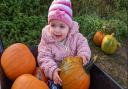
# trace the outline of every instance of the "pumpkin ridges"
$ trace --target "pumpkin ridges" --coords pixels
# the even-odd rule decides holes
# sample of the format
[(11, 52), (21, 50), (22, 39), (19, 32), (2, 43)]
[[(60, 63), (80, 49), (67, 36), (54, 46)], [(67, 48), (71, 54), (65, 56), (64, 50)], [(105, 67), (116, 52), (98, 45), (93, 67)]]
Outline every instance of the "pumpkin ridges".
[(16, 43), (12, 45), (5, 49), (5, 50), (2, 55), (1, 60), (1, 64), (4, 71), (8, 78), (12, 80), (13, 82), (20, 74), (27, 73), (32, 73), (36, 65), (35, 59), (34, 57), (27, 46), (21, 43)]
[(100, 46), (105, 35), (103, 32), (99, 31), (97, 31), (94, 36), (93, 39), (93, 43), (94, 41), (95, 45)]
[[(68, 78), (70, 80), (69, 82), (66, 82), (64, 85), (70, 84), (70, 81), (72, 81), (74, 76), (73, 74), (76, 72), (75, 70), (74, 71), (70, 71), (70, 73), (68, 73), (68, 76), (65, 75), (65, 76), (63, 75), (63, 79), (65, 79)], [(82, 71), (79, 71), (79, 72), (82, 72)], [(71, 76), (70, 78), (69, 76)], [(77, 69), (76, 69), (77, 70)], [(79, 74), (80, 74), (80, 73)], [(76, 77), (75, 78), (76, 78)], [(63, 81), (64, 81), (64, 80)]]
[[(60, 76), (62, 80), (62, 88), (65, 89), (87, 89), (90, 83), (90, 79), (89, 81), (90, 78), (87, 78), (88, 76), (84, 70), (82, 64), (82, 59), (79, 57), (69, 57), (66, 59), (64, 59), (60, 68), (61, 68), (60, 75)], [(83, 85), (84, 84), (86, 85)]]
[[(90, 76), (83, 70), (82, 74), (80, 76), (84, 75), (84, 77), (82, 77), (80, 81), (81, 81), (81, 85), (80, 83), (79, 87), (80, 85), (79, 89), (89, 89), (90, 81)], [(88, 84), (88, 85), (87, 86), (87, 84)], [(84, 85), (85, 85), (85, 86), (84, 87)], [(86, 87), (88, 88), (85, 88)], [(78, 88), (77, 87), (77, 89), (78, 89)]]
[[(26, 67), (22, 66), (16, 66), (20, 64), (14, 65), (12, 64), (14, 68), (10, 68), (10, 70), (8, 70), (4, 69), (4, 71), (9, 78), (10, 80), (11, 78), (11, 76), (13, 80), (15, 77), (12, 77), (15, 73), (17, 76), (18, 76), (24, 73), (29, 73), (27, 72), (32, 73), (32, 71), (30, 70), (24, 70), (24, 72), (23, 73), (19, 71), (22, 70)], [(28, 68), (32, 69), (31, 68), (33, 67), (28, 66)], [(10, 74), (8, 76), (8, 71)], [(24, 65), (26, 64), (20, 63)], [(11, 71), (14, 70), (16, 71)], [(18, 71), (20, 72), (15, 72)], [(32, 63), (32, 65), (33, 65), (33, 64)], [(8, 65), (7, 64), (7, 66), (8, 66)], [(10, 64), (10, 66), (11, 66), (11, 65)], [(6, 67), (6, 66), (5, 65), (5, 67)], [(17, 67), (18, 67), (18, 68), (17, 69)]]
[(114, 38), (112, 33), (111, 35), (106, 35), (103, 40), (102, 43), (101, 48), (104, 52), (108, 54), (112, 54), (116, 51), (118, 43), (115, 37)]
[[(80, 89), (85, 89), (86, 86), (86, 89), (89, 89), (90, 83), (90, 75), (86, 75), (88, 76), (84, 77), (82, 81), (80, 87), (81, 85)], [(85, 79), (84, 80), (84, 78), (85, 78)]]
[(12, 89), (49, 89), (45, 82), (39, 80), (35, 77), (29, 74), (24, 74), (20, 76), (19, 76), (14, 82), (11, 88)]
[[(80, 79), (80, 81), (86, 82), (85, 80), (87, 80), (86, 78), (85, 79), (82, 79), (83, 77), (81, 77), (82, 75), (85, 75), (85, 72), (81, 71), (78, 72), (78, 76), (80, 76), (80, 77), (76, 77), (74, 76), (74, 73), (71, 71), (71, 72), (69, 76), (71, 75), (71, 77), (68, 78), (70, 81), (67, 82), (67, 83), (65, 83), (65, 84), (63, 83), (65, 86), (63, 86), (64, 89), (68, 89), (68, 88), (65, 88), (65, 86), (68, 86), (68, 87), (73, 85), (78, 85), (79, 79)], [(77, 87), (75, 86), (75, 88), (74, 87), (70, 89), (84, 89), (85, 87), (84, 88), (80, 88), (81, 85), (83, 85), (84, 83), (81, 83), (81, 85), (78, 86)], [(75, 80), (72, 77), (75, 77)], [(77, 80), (76, 82), (74, 81)], [(72, 83), (71, 81), (73, 81)], [(85, 83), (86, 86), (86, 83)], [(81, 77), (81, 79), (80, 78)], [(77, 70), (77, 69), (76, 69)], [(74, 72), (75, 72), (75, 71)], [(63, 81), (63, 80), (62, 80)], [(78, 82), (77, 81), (78, 81)]]
[[(66, 68), (62, 68), (63, 71), (62, 70), (62, 74), (64, 72), (67, 72), (68, 69), (70, 67), (71, 70), (75, 68), (71, 66), (73, 65), (64, 65), (68, 68), (66, 70)], [(80, 67), (80, 66), (75, 64), (78, 64), (76, 63), (73, 64), (77, 66), (74, 67)]]

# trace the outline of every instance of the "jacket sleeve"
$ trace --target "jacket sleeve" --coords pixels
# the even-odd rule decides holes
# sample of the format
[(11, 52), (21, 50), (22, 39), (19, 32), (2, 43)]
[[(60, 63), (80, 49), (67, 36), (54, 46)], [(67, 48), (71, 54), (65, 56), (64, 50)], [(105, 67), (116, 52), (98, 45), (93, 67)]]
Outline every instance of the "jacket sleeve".
[(41, 68), (42, 69), (43, 69), (46, 76), (52, 80), (53, 78), (54, 71), (58, 68), (56, 63), (55, 62), (53, 58), (54, 58), (52, 54), (51, 48), (43, 41), (43, 40), (42, 38), (40, 44), (39, 42), (38, 51), (38, 55), (37, 59), (38, 63)]
[(78, 37), (77, 46), (77, 56), (82, 56), (80, 57), (84, 56), (85, 57), (87, 62), (86, 63), (90, 60), (91, 56), (91, 51), (89, 46), (88, 43), (87, 39), (82, 35), (83, 34), (78, 33)]

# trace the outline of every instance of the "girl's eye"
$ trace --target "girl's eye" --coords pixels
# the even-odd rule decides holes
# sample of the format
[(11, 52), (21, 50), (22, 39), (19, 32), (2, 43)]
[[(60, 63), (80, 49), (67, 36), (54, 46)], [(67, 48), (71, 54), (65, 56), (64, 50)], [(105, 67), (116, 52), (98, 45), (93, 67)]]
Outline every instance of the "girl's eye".
[(51, 27), (55, 27), (55, 25), (53, 24), (51, 24)]
[(60, 28), (65, 28), (65, 26), (61, 25)]

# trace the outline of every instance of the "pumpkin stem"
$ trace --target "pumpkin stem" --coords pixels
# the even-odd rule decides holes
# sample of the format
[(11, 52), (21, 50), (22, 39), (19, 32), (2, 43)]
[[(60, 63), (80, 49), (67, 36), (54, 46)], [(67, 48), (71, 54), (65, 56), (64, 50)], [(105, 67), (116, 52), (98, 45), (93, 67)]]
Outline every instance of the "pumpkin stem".
[(121, 47), (121, 43), (119, 42), (117, 42), (117, 46), (120, 47)]
[(115, 34), (116, 33), (112, 33), (111, 36), (114, 36)]
[(89, 71), (90, 71), (93, 64), (96, 60), (98, 56), (99, 55), (97, 55), (93, 57), (85, 66), (86, 71), (89, 73)]

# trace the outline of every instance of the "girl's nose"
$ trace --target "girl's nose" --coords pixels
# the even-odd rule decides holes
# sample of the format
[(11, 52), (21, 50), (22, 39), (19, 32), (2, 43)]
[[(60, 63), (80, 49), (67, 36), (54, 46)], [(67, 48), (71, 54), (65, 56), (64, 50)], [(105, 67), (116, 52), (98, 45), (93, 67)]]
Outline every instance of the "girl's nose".
[(60, 32), (60, 28), (58, 27), (56, 27), (55, 30), (55, 32)]

